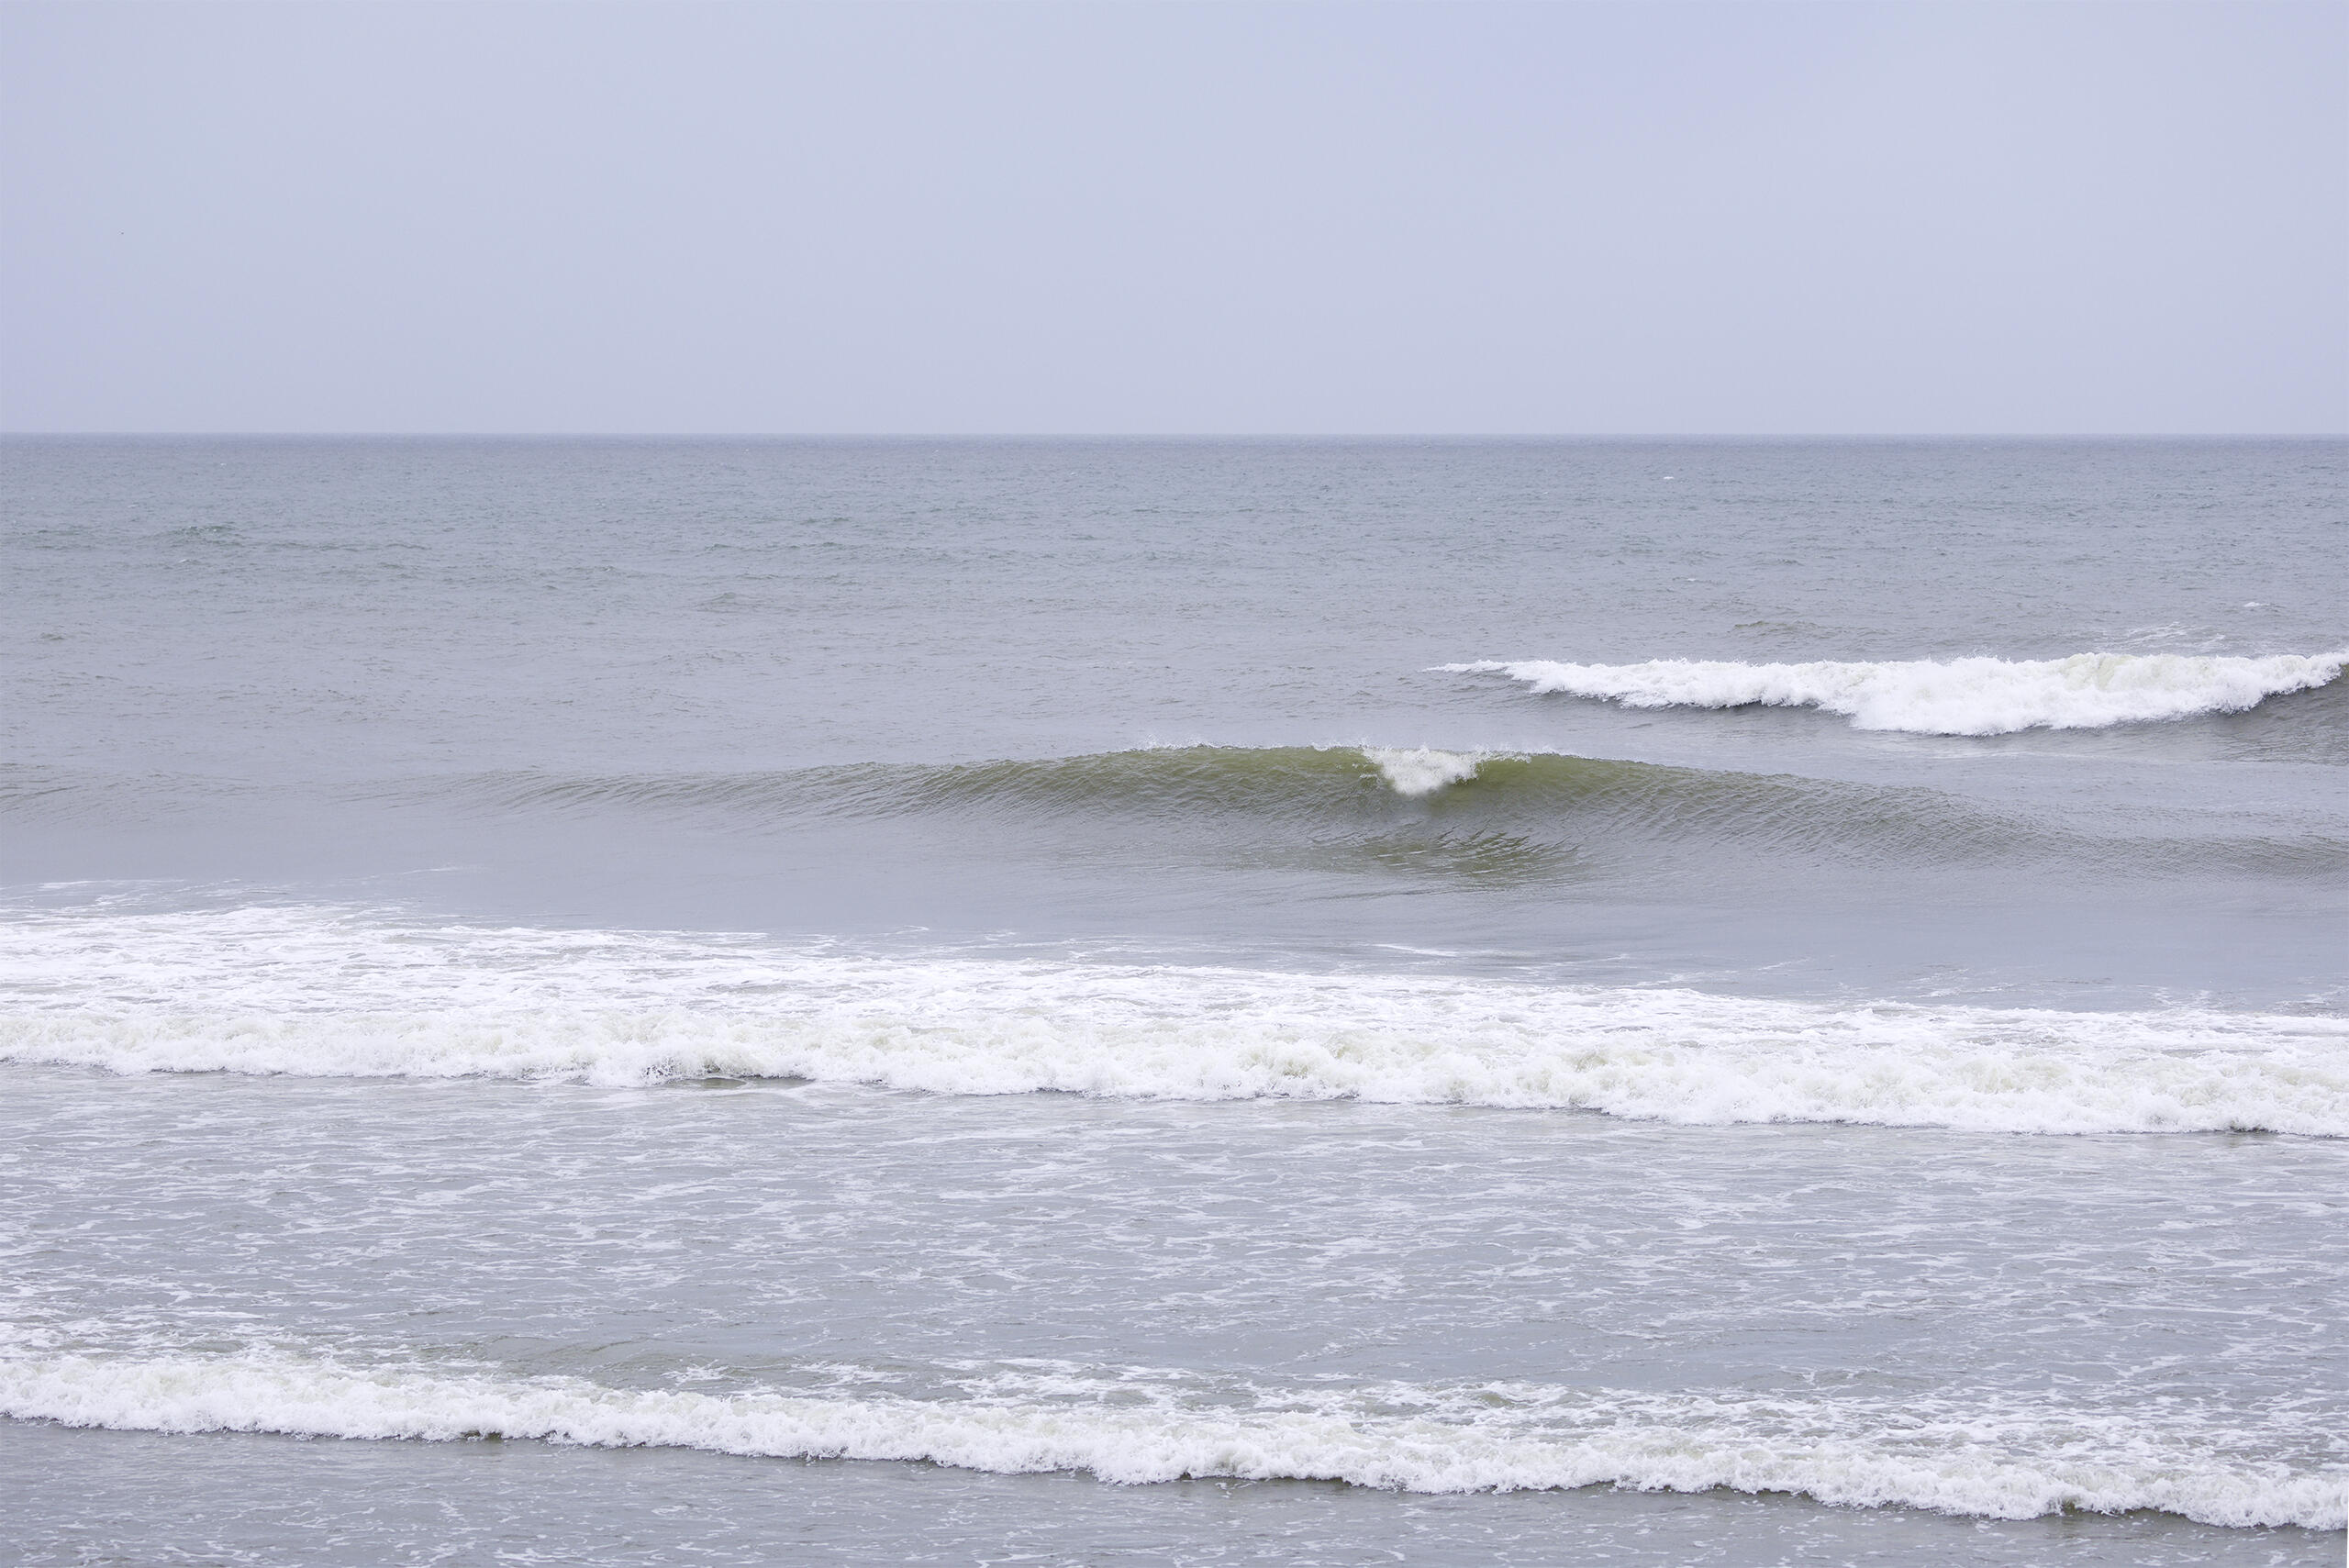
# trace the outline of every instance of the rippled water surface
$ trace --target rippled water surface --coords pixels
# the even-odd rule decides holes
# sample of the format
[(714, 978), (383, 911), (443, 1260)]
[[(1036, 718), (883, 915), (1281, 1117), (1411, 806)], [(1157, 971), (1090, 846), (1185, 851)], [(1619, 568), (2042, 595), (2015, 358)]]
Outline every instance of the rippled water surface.
[(0, 788), (0, 1515), (23, 1562), (2336, 1562), (2349, 1485), (2349, 538), (2342, 443), (16, 441), (6, 443)]

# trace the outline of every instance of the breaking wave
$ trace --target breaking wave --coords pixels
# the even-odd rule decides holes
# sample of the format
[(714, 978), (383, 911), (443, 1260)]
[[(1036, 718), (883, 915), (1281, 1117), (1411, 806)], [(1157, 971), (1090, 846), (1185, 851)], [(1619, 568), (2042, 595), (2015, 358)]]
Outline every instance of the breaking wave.
[(2032, 728), (2093, 728), (2249, 709), (2270, 696), (2327, 685), (2349, 667), (2349, 650), (2319, 654), (2246, 657), (2084, 653), (2058, 660), (2010, 661), (1984, 657), (1932, 662), (1768, 663), (1667, 660), (1624, 665), (1485, 661), (1438, 666), (1442, 673), (1501, 673), (1540, 694), (1557, 693), (1613, 701), (1633, 707), (1809, 706), (1847, 717), (1856, 728), (1948, 735), (1996, 735)]
[[(1110, 1483), (1148, 1484), (1193, 1477), (1319, 1480), (1424, 1493), (1581, 1488), (1796, 1493), (1845, 1507), (1902, 1506), (2010, 1520), (2073, 1509), (2111, 1513), (2154, 1509), (2219, 1526), (2339, 1528), (2345, 1480), (2337, 1442), (2282, 1412), (2258, 1433), (2228, 1431), (2191, 1414), (2018, 1407), (1972, 1410), (1932, 1399), (1876, 1400), (1663, 1395), (1506, 1383), (1280, 1390), (1218, 1380), (1014, 1372), (968, 1379), (941, 1398), (880, 1392), (704, 1392), (618, 1388), (577, 1379), (359, 1368), (284, 1355), (181, 1355), (125, 1359), (67, 1354), (0, 1361), (0, 1415), (79, 1426), (178, 1433), (239, 1430), (366, 1440), (519, 1439), (599, 1447), (681, 1447), (748, 1456), (927, 1462), (1000, 1473), (1079, 1471)], [(2306, 1463), (2270, 1458), (2279, 1434)]]
[(1615, 868), (1652, 876), (1659, 851), (1687, 854), (1709, 876), (1733, 862), (1776, 856), (1854, 864), (2003, 862), (2165, 876), (2215, 871), (2305, 876), (2349, 871), (2349, 844), (2323, 835), (2211, 835), (2179, 841), (2090, 833), (1980, 808), (1943, 791), (1538, 752), (1340, 747), (1236, 748), (1193, 745), (1061, 758), (950, 764), (865, 764), (763, 773), (564, 776), (503, 774), (432, 782), (429, 794), (523, 813), (629, 810), (757, 830), (821, 820), (982, 818), (998, 828), (1039, 828), (1059, 837), (1093, 829), (1121, 854), (1169, 847), (1309, 857), (1318, 864), (1374, 863), (1507, 876), (1595, 875)]
[(2260, 1131), (2349, 1137), (2349, 1019), (2174, 1009), (2106, 1013), (1721, 996), (1681, 988), (1570, 984), (1425, 973), (1297, 973), (935, 951), (919, 954), (774, 945), (751, 937), (441, 926), (344, 907), (273, 906), (206, 913), (28, 916), (0, 923), (0, 955), (13, 979), (0, 994), (0, 1060), (139, 1072), (220, 1072), (340, 1077), (549, 1077), (621, 1085), (706, 1077), (798, 1078), (963, 1095), (1059, 1093), (1201, 1101), (1278, 1098), (1573, 1109), (1678, 1123), (1844, 1122), (2025, 1133)]
[[(1460, 877), (1502, 884), (1622, 878), (1649, 885), (1663, 871), (1714, 882), (1792, 860), (1807, 868), (2000, 865), (2028, 873), (2170, 878), (2205, 874), (2332, 878), (2349, 872), (2349, 840), (2307, 824), (2241, 819), (2188, 821), (2185, 836), (2156, 836), (2160, 816), (2084, 817), (1989, 808), (1939, 789), (1688, 767), (1549, 752), (1341, 746), (1248, 748), (1194, 745), (1052, 758), (950, 763), (861, 763), (781, 770), (621, 773), (496, 773), (417, 778), (357, 786), (350, 798), (372, 806), (543, 820), (623, 814), (753, 836), (886, 823), (951, 835), (955, 852), (974, 842), (1115, 859), (1180, 860)], [(108, 777), (41, 769), (0, 767), (0, 813), (24, 821), (106, 824), (192, 814), (265, 819), (290, 806), (264, 787), (203, 779)]]

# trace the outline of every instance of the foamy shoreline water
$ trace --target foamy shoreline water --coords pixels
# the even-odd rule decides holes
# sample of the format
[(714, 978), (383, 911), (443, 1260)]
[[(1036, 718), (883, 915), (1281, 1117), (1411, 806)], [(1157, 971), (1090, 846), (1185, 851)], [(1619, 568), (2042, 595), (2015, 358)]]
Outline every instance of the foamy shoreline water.
[(2246, 1436), (2124, 1413), (1998, 1407), (1968, 1411), (1934, 1401), (1737, 1399), (1508, 1385), (1270, 1393), (1206, 1403), (1129, 1377), (1110, 1382), (1069, 1375), (995, 1378), (974, 1396), (944, 1398), (619, 1389), (578, 1380), (362, 1369), (283, 1356), (61, 1356), (0, 1360), (0, 1415), (78, 1426), (179, 1433), (266, 1432), (348, 1439), (444, 1440), (499, 1437), (599, 1447), (680, 1447), (758, 1457), (918, 1461), (1008, 1473), (1074, 1470), (1129, 1485), (1195, 1477), (1320, 1480), (1423, 1493), (1573, 1489), (1599, 1485), (1644, 1491), (1793, 1492), (1844, 1507), (1903, 1506), (2004, 1520), (2072, 1510), (2114, 1513), (2150, 1508), (2222, 1527), (2340, 1528), (2349, 1467), (2336, 1462), (2311, 1469), (2227, 1455)]
[(2259, 1131), (2349, 1137), (2349, 1019), (2172, 1009), (2107, 1013), (1743, 998), (1669, 987), (1551, 984), (1431, 973), (1319, 973), (771, 946), (744, 937), (458, 927), (338, 906), (262, 906), (211, 913), (28, 917), (0, 924), (0, 948), (18, 978), (13, 1011), (0, 1018), (0, 1059), (129, 1072), (220, 1072), (332, 1077), (542, 1077), (620, 1084), (715, 1076), (803, 1078), (956, 1095), (1057, 1093), (1179, 1100), (1327, 1099), (1586, 1110), (1698, 1126), (1779, 1121), (1850, 1122), (2026, 1133)]

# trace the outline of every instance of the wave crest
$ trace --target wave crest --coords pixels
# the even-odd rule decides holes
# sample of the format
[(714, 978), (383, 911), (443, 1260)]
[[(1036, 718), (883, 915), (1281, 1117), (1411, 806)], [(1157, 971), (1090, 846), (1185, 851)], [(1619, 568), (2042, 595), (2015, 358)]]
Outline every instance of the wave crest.
[[(1602, 863), (1625, 862), (1651, 875), (1657, 851), (1693, 850), (1715, 871), (1726, 856), (1772, 854), (1864, 862), (2058, 856), (2075, 861), (2142, 860), (2130, 842), (2104, 842), (1990, 814), (1943, 793), (1541, 752), (1443, 751), (1431, 748), (1241, 748), (1189, 746), (1052, 759), (952, 764), (864, 764), (776, 773), (551, 778), (519, 773), (434, 783), (429, 793), (521, 811), (589, 812), (614, 808), (771, 828), (808, 821), (982, 819), (1007, 827), (1094, 828), (1130, 849), (1134, 821), (1205, 844), (1396, 863), (1428, 851), (1442, 868), (1544, 876), (1594, 874)], [(2292, 872), (2333, 867), (2345, 852), (2329, 842), (2218, 841), (2192, 846), (2162, 845), (2156, 868), (2212, 860)]]
[[(628, 815), (763, 836), (884, 823), (913, 833), (952, 831), (954, 842), (1127, 859), (1223, 862), (1520, 885), (1542, 882), (1653, 885), (1659, 876), (1698, 878), (1709, 888), (1774, 862), (1816, 870), (2000, 864), (2035, 873), (2168, 879), (2208, 873), (2335, 878), (2349, 868), (2349, 844), (2315, 823), (2231, 817), (2176, 838), (2142, 832), (2155, 818), (1998, 810), (1943, 790), (1577, 756), (1553, 751), (1353, 746), (1250, 748), (1196, 745), (1052, 758), (950, 763), (864, 763), (731, 773), (562, 773), (518, 772), (431, 777), (366, 785), (351, 797), (373, 806), (539, 818)], [(202, 780), (125, 780), (0, 765), (0, 817), (100, 824), (175, 812), (268, 811), (269, 793)]]
[(1985, 656), (1941, 662), (1766, 663), (1666, 660), (1623, 665), (1486, 661), (1437, 666), (1442, 673), (1501, 673), (1540, 694), (1563, 694), (1614, 701), (1631, 707), (1809, 706), (1849, 717), (1857, 728), (1949, 735), (1996, 735), (2032, 728), (2092, 728), (2249, 709), (2270, 696), (2327, 685), (2349, 667), (2349, 651), (2316, 654), (2245, 657), (2086, 653), (2048, 661), (2008, 661)]
[(1364, 748), (1363, 756), (1377, 768), (1379, 774), (1397, 795), (1409, 800), (1423, 797), (1475, 777), (1484, 760), (1480, 754), (1447, 752), (1428, 748), (1404, 749)]

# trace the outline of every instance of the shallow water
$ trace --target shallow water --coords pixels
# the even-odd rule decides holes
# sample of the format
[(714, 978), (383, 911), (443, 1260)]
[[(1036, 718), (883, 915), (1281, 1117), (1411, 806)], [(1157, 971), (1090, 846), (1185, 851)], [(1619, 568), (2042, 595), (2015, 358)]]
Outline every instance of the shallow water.
[(838, 1560), (1452, 1562), (2332, 1561), (2349, 1479), (2343, 1151), (2349, 1150), (2349, 700), (2343, 443), (948, 443), (9, 441), (0, 983), (10, 1292), (0, 1334), (0, 1467), (91, 1483), (0, 1486), (24, 1561), (553, 1561)]

